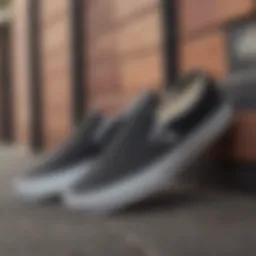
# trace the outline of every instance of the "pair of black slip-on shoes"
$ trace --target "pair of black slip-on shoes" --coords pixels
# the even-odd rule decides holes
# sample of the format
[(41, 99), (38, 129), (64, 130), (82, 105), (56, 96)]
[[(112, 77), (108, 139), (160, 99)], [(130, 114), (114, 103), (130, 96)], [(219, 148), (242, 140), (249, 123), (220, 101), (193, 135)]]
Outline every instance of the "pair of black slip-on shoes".
[(97, 113), (92, 114), (60, 149), (48, 161), (15, 182), (15, 188), (18, 194), (25, 200), (38, 202), (60, 195), (66, 208), (98, 212), (109, 212), (117, 210), (138, 202), (158, 192), (171, 182), (172, 178), (185, 168), (195, 159), (228, 128), (232, 120), (233, 112), (233, 106), (218, 89), (214, 80), (202, 72), (191, 72), (179, 81), (174, 90), (169, 92), (162, 96), (150, 91), (142, 95), (133, 108), (122, 115), (112, 119), (108, 119)]

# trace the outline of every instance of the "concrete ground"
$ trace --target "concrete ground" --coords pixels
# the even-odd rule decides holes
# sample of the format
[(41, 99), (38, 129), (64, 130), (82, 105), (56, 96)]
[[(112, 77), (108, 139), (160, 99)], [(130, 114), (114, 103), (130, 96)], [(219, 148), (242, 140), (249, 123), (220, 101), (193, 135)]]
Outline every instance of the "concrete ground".
[(193, 255), (234, 256), (255, 255), (256, 251), (255, 237), (256, 233), (256, 198), (251, 195), (243, 195), (237, 192), (203, 189), (196, 189), (181, 193), (170, 193), (166, 196), (111, 217), (103, 218), (88, 216), (82, 213), (69, 212), (58, 205), (30, 206), (22, 204), (13, 194), (11, 183), (13, 179), (39, 160), (20, 149), (14, 148), (0, 147), (0, 161), (1, 165), (0, 178), (0, 255), (7, 256), (95, 256), (121, 255), (142, 256), (178, 256)]

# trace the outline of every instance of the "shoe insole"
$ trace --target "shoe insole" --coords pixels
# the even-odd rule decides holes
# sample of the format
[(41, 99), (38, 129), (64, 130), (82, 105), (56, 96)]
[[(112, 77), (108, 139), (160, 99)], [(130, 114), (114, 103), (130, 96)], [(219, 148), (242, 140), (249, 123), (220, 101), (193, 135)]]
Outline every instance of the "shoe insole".
[(165, 95), (156, 115), (156, 121), (158, 126), (163, 126), (170, 123), (171, 121), (184, 114), (187, 113), (200, 98), (204, 89), (204, 80), (201, 76), (199, 77), (195, 77), (193, 80), (187, 81), (187, 84), (182, 85), (182, 88), (178, 88), (178, 90), (174, 90), (170, 91)]

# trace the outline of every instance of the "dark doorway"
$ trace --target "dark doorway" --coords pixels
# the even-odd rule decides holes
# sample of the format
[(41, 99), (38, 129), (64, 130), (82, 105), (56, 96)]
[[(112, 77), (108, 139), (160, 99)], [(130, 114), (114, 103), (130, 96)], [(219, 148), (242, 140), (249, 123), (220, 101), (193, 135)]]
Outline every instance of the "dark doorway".
[(10, 45), (11, 47), (10, 34), (10, 28), (8, 24), (0, 26), (0, 62), (1, 60), (0, 69), (1, 69), (0, 74), (0, 98), (1, 96), (0, 103), (0, 109), (1, 113), (0, 116), (1, 120), (0, 122), (1, 130), (0, 128), (1, 136), (1, 140), (5, 142), (11, 142), (13, 139), (13, 109), (12, 92), (11, 69), (11, 52)]
[(41, 88), (42, 84), (42, 79), (41, 70), (42, 72), (41, 63), (41, 36), (40, 15), (41, 11), (40, 8), (40, 4), (41, 0), (29, 0), (28, 18), (29, 36), (29, 43), (28, 45), (29, 49), (29, 53), (30, 87), (30, 111), (31, 115), (30, 132), (30, 142), (31, 148), (35, 151), (40, 151), (43, 147), (43, 138), (42, 129), (43, 125), (42, 106), (42, 92)]

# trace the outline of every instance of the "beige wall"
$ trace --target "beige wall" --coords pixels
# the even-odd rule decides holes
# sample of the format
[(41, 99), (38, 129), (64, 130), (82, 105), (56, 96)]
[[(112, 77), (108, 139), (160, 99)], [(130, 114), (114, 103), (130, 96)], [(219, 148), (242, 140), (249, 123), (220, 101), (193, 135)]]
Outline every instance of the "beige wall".
[(70, 36), (69, 32), (70, 24), (70, 0), (44, 0), (41, 2), (42, 42), (42, 91), (43, 113), (43, 125), (44, 143), (47, 148), (56, 147), (66, 138), (70, 131), (71, 123), (71, 102), (72, 92), (71, 87), (70, 52)]
[(13, 44), (13, 81), (14, 93), (13, 97), (14, 107), (14, 125), (15, 135), (17, 142), (22, 144), (27, 145), (29, 141), (29, 124), (30, 120), (29, 105), (29, 84), (28, 61), (28, 33), (27, 8), (28, 0), (13, 0), (13, 28), (12, 32)]

